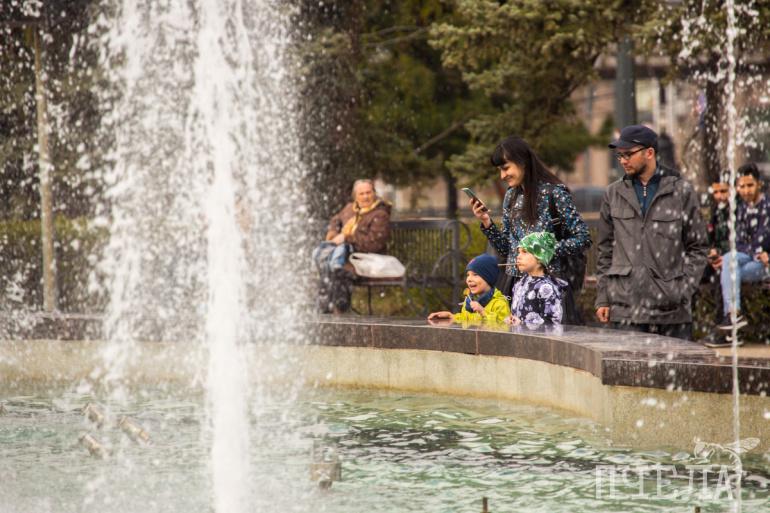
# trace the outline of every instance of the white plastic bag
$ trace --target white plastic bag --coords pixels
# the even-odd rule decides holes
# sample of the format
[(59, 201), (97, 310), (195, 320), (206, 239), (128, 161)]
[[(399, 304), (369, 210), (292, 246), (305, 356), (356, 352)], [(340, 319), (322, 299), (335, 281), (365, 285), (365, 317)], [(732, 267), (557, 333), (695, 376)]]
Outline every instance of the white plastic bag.
[(372, 278), (400, 278), (404, 276), (405, 272), (405, 267), (395, 256), (370, 253), (359, 253), (357, 252), (350, 255), (350, 263), (354, 266), (356, 273), (360, 276)]

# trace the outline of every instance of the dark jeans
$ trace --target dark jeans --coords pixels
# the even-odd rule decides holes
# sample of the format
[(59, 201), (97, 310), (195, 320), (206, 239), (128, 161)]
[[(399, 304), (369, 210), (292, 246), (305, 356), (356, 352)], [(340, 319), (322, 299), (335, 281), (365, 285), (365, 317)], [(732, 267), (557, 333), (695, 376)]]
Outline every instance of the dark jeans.
[(319, 271), (319, 287), (317, 305), (320, 312), (329, 313), (334, 311), (345, 312), (351, 308), (351, 299), (354, 275), (343, 267), (349, 255), (352, 251), (352, 246), (345, 244), (338, 245), (328, 242), (322, 242), (313, 252), (312, 257)]
[(641, 324), (621, 322), (611, 322), (609, 326), (613, 329), (648, 333), (687, 340), (692, 340), (692, 323), (666, 324), (659, 324), (645, 323)]
[(330, 313), (334, 311), (343, 312), (350, 310), (354, 275), (343, 268), (329, 271), (320, 272), (319, 288), (317, 300), (317, 307), (321, 313)]
[[(707, 265), (700, 283), (703, 285), (708, 285), (709, 292), (713, 293), (716, 309), (716, 323), (720, 325), (727, 319), (724, 314), (722, 301), (722, 291), (719, 270), (715, 270), (709, 265)], [(697, 299), (701, 293), (701, 290), (697, 290), (693, 298), (693, 305), (697, 304)]]

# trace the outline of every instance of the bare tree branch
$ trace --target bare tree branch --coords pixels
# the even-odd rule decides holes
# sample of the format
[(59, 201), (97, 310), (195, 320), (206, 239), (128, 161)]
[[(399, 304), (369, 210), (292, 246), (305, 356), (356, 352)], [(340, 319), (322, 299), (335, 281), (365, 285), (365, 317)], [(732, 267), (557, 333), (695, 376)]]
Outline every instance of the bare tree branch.
[(459, 128), (463, 127), (466, 122), (471, 116), (468, 116), (460, 120), (453, 123), (447, 128), (435, 136), (430, 139), (414, 150), (414, 154), (418, 155), (435, 144), (446, 138)]

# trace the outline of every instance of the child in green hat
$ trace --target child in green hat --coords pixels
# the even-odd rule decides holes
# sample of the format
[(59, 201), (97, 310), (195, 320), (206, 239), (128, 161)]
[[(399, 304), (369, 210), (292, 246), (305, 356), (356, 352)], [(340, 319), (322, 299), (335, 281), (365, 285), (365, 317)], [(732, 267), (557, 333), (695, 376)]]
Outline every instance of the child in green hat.
[(521, 239), (516, 264), (519, 271), (526, 275), (516, 283), (513, 289), (511, 304), (511, 316), (505, 321), (514, 325), (524, 324), (531, 328), (544, 324), (551, 325), (561, 324), (563, 312), (562, 307), (562, 292), (567, 283), (562, 280), (548, 274), (547, 266), (554, 255), (556, 240), (553, 234), (549, 232), (534, 232)]

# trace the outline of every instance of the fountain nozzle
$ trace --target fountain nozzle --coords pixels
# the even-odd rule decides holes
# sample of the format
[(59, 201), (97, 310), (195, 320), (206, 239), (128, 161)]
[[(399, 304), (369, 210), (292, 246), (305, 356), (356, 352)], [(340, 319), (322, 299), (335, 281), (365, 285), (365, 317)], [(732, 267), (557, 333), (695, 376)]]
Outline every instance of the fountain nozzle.
[(138, 443), (151, 444), (151, 440), (147, 431), (141, 426), (126, 416), (119, 418), (118, 427), (128, 436), (134, 441)]
[(105, 416), (99, 407), (92, 403), (88, 403), (83, 409), (82, 411), (86, 418), (90, 421), (94, 423), (98, 429), (101, 429), (103, 425), (105, 420)]
[(337, 451), (332, 447), (319, 445), (314, 440), (313, 453), (313, 461), (310, 468), (311, 480), (316, 481), (321, 489), (329, 489), (334, 481), (341, 481), (341, 462)]
[(93, 456), (102, 459), (106, 459), (108, 455), (108, 452), (104, 445), (102, 444), (95, 438), (89, 434), (83, 434), (79, 439), (79, 443), (85, 447), (89, 452)]

